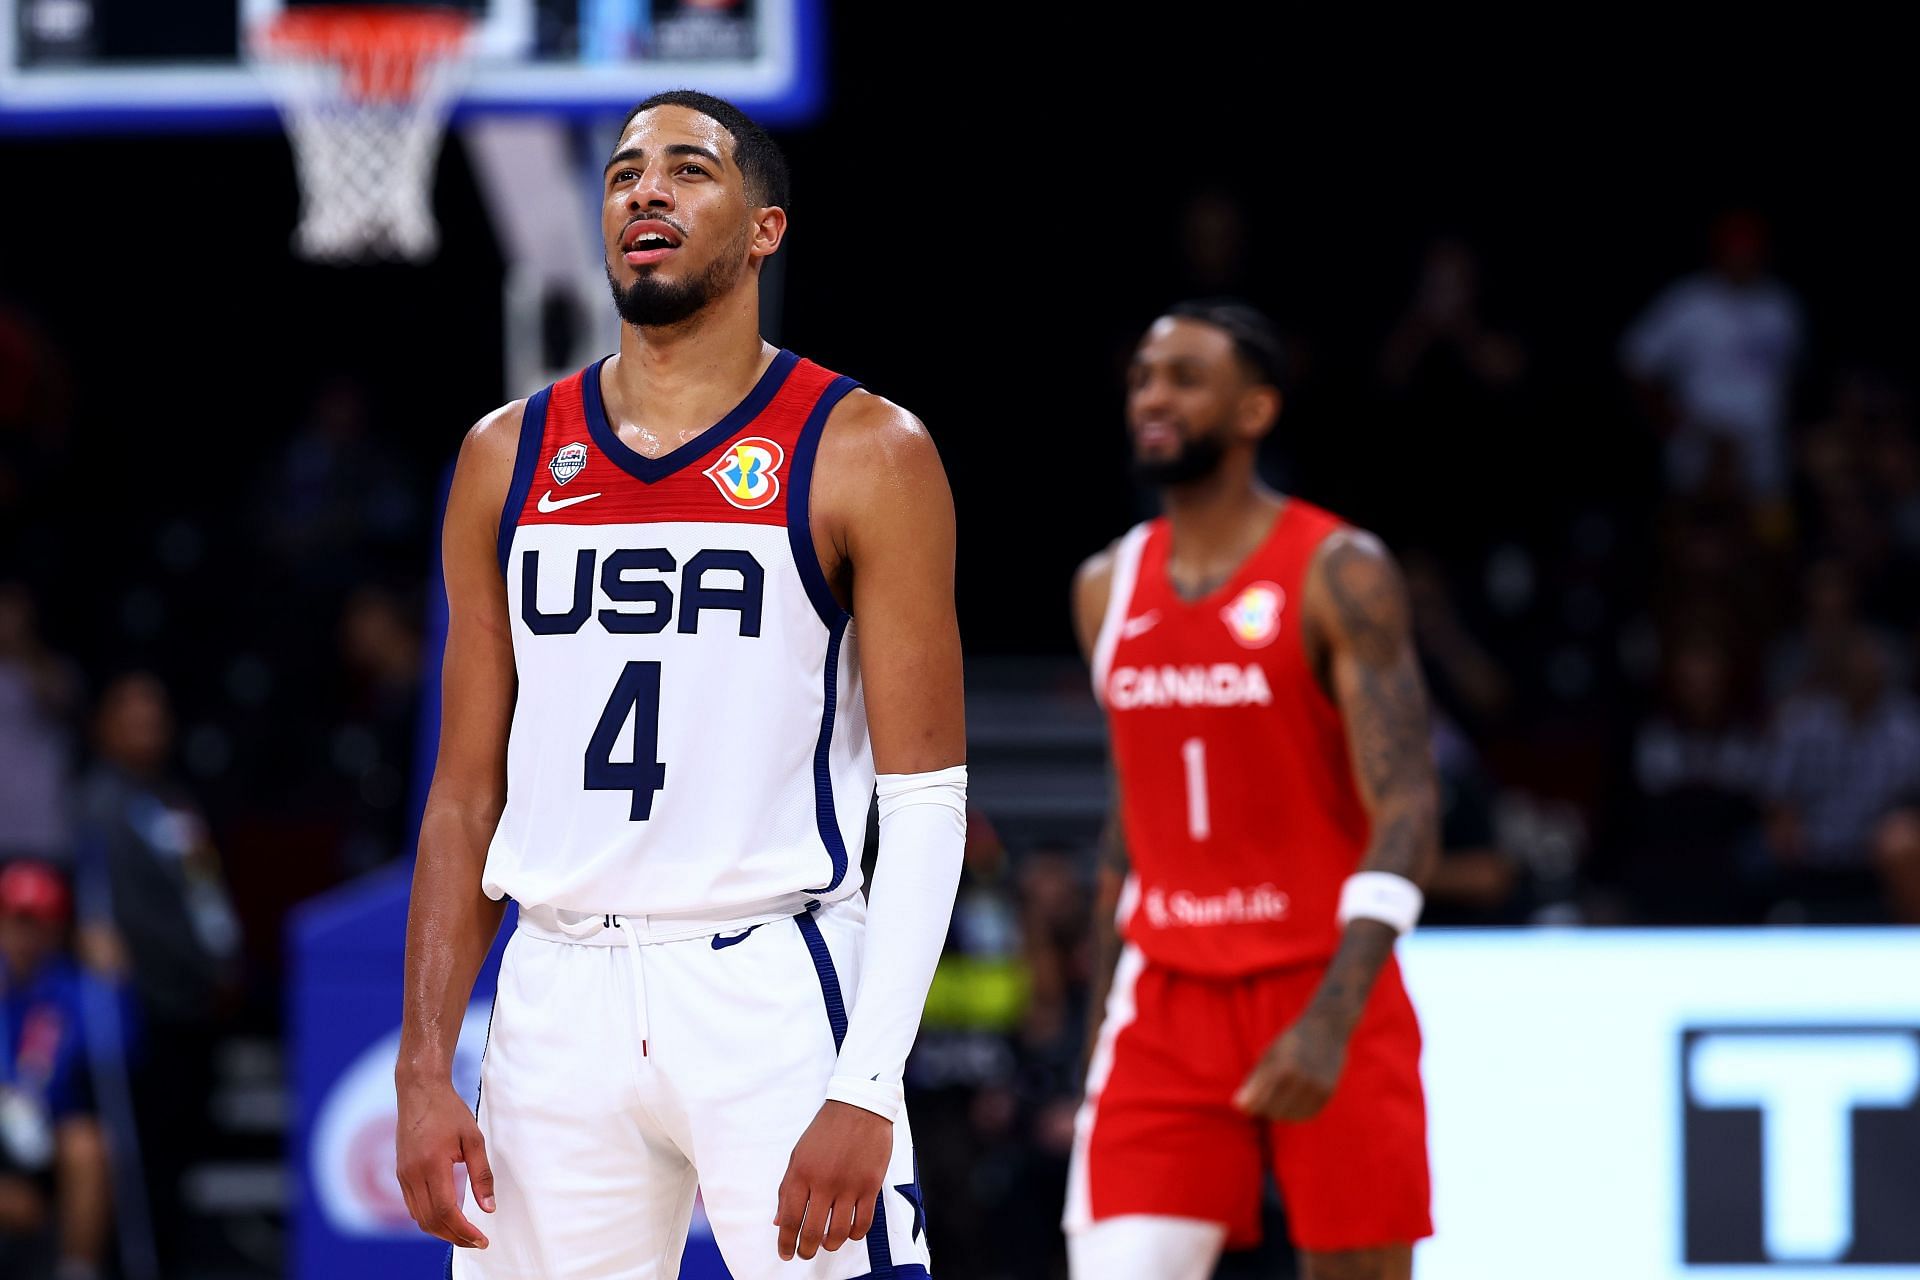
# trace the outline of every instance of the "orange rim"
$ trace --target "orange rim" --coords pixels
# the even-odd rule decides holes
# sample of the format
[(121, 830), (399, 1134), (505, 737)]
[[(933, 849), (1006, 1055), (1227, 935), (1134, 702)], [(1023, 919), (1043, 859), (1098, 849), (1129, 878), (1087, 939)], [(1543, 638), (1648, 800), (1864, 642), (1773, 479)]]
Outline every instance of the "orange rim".
[(372, 7), (332, 4), (284, 10), (264, 26), (258, 35), (260, 53), (271, 59), (333, 62), (343, 67), (347, 93), (363, 100), (403, 100), (415, 94), (419, 70), (431, 60), (453, 56), (460, 50), (473, 26), (471, 18), (457, 11), (431, 7)]

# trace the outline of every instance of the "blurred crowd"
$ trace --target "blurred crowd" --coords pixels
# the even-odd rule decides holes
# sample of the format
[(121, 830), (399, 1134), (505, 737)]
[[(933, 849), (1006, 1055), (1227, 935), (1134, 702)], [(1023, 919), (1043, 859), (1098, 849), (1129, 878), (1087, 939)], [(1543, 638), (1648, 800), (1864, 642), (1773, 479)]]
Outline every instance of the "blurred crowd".
[[(1612, 509), (1574, 512), (1561, 550), (1496, 537), (1478, 559), (1445, 561), (1414, 541), (1403, 547), (1423, 652), (1437, 703), (1436, 754), (1450, 791), (1468, 798), (1478, 840), (1448, 827), (1449, 848), (1477, 845), (1473, 888), (1454, 884), (1458, 853), (1441, 876), (1446, 920), (1680, 924), (1920, 922), (1920, 742), (1913, 678), (1920, 641), (1920, 443), (1907, 391), (1892, 374), (1830, 354), (1821, 364), (1794, 291), (1770, 272), (1771, 231), (1758, 214), (1735, 210), (1711, 226), (1705, 264), (1659, 291), (1624, 327), (1617, 353), (1629, 428), (1637, 421), (1658, 452), (1644, 495), (1623, 491)], [(1498, 329), (1482, 314), (1475, 257), (1461, 242), (1445, 240), (1430, 250), (1412, 300), (1381, 353), (1380, 379), (1404, 420), (1449, 432), (1525, 410), (1529, 341)]]
[[(1315, 386), (1313, 337), (1299, 340), (1302, 415), (1283, 418), (1272, 460), (1283, 484), (1299, 476), (1297, 422), (1350, 424), (1391, 446), (1399, 466), (1304, 492), (1382, 530), (1402, 558), (1435, 705), (1433, 749), (1445, 790), (1445, 859), (1430, 893), (1427, 924), (1920, 922), (1920, 442), (1908, 388), (1891, 372), (1820, 347), (1759, 214), (1736, 210), (1711, 225), (1700, 265), (1620, 316), (1598, 409), (1626, 462), (1556, 455), (1557, 406), (1596, 389), (1565, 384), (1568, 357), (1513, 307), (1468, 239), (1436, 238), (1415, 265), (1360, 382)], [(60, 591), (87, 555), (35, 476), (77, 464), (63, 357), (29, 316), (0, 307), (0, 1068), (0, 1275), (77, 1280), (179, 1252), (185, 1166), (207, 1152), (214, 1046), (239, 1029), (276, 1029), (280, 920), (296, 900), (407, 855), (438, 471), (395, 451), (365, 390), (347, 378), (315, 387), (294, 425), (264, 455), (223, 458), (246, 498), (227, 508), (131, 507), (137, 548), (85, 602)], [(910, 1070), (933, 1236), (954, 1274), (986, 1279), (1050, 1275), (1084, 1041), (1092, 846), (998, 828), (991, 810), (975, 814), (954, 922)], [(1248, 208), (1217, 192), (1189, 203), (1183, 264), (1165, 292), (1265, 296), (1248, 272)], [(1556, 503), (1565, 475), (1595, 465), (1621, 481), (1602, 498)], [(1400, 499), (1439, 476), (1458, 518)]]
[[(153, 498), (126, 513), (122, 576), (96, 575), (96, 590), (61, 593), (52, 586), (101, 557), (90, 513), (61, 508), (34, 479), (74, 464), (64, 360), (29, 317), (0, 307), (0, 781), (0, 1275), (12, 1280), (247, 1274), (243, 1254), (205, 1238), (210, 1195), (195, 1192), (194, 1167), (245, 1148), (221, 1112), (221, 1052), (239, 1039), (279, 1034), (280, 922), (293, 902), (402, 856), (422, 654), (422, 595), (433, 477), (418, 485), (373, 442), (358, 390), (342, 382), (319, 391), (299, 428), (236, 489), (259, 495), (221, 520)], [(385, 575), (376, 566), (389, 554), (404, 567)], [(65, 625), (48, 628), (48, 604)]]

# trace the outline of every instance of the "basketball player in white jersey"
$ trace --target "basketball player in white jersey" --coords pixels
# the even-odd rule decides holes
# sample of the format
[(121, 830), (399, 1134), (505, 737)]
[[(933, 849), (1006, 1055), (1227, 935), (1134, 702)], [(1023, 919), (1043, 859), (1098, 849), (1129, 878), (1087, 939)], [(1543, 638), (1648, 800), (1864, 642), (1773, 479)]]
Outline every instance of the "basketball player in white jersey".
[[(408, 931), (396, 1167), (414, 1220), (451, 1244), (449, 1274), (462, 1280), (668, 1280), (676, 1275), (697, 1186), (733, 1277), (927, 1277), (930, 1260), (900, 1079), (951, 911), (965, 828), (961, 662), (952, 591), (952, 502), (933, 443), (914, 416), (758, 336), (759, 271), (787, 230), (785, 166), (771, 140), (730, 103), (676, 91), (634, 109), (606, 167), (603, 214), (608, 274), (623, 321), (619, 352), (475, 425), (462, 448), (445, 521), (443, 555), (450, 610), (439, 755), (421, 832)], [(449, 1083), (457, 1029), (509, 897), (520, 911), (502, 966), (476, 1111)], [(858, 854), (878, 772), (879, 866), (863, 902)]]

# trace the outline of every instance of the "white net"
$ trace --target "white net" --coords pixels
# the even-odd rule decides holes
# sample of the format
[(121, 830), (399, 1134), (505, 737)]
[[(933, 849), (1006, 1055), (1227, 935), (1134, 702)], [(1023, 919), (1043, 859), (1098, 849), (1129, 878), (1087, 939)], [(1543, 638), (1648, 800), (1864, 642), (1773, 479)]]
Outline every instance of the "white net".
[(434, 255), (439, 239), (431, 208), (432, 178), (446, 122), (466, 60), (468, 33), (464, 21), (443, 11), (334, 8), (295, 9), (254, 33), (250, 43), (255, 61), (270, 81), (292, 143), (302, 195), (302, 212), (292, 243), (309, 260), (340, 263), (386, 260), (422, 261)]

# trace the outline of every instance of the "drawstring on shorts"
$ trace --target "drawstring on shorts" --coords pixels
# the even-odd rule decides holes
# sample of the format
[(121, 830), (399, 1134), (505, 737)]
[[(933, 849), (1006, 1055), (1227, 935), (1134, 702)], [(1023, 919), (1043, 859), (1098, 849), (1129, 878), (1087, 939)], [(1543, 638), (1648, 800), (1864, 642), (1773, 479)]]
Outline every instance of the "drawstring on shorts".
[(643, 1058), (648, 1056), (648, 1026), (642, 946), (638, 930), (624, 927), (622, 917), (613, 913), (596, 917), (592, 916), (570, 923), (556, 918), (554, 924), (564, 935), (577, 940), (591, 937), (609, 928), (621, 930), (622, 937), (631, 959), (632, 984), (636, 1030), (639, 1037)]

